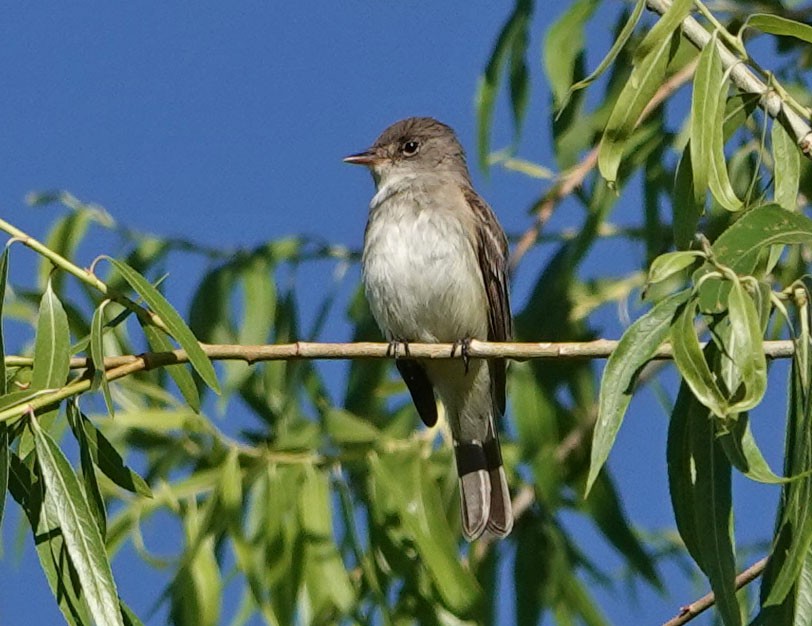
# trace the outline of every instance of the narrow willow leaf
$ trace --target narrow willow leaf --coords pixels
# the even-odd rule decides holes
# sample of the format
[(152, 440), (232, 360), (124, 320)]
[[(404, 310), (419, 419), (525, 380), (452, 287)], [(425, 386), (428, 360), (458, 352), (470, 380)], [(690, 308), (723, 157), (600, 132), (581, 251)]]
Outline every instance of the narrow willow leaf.
[(754, 14), (749, 16), (744, 25), (742, 31), (747, 27), (755, 28), (769, 34), (792, 37), (808, 43), (812, 43), (812, 26), (793, 20), (770, 14)]
[(63, 307), (53, 290), (50, 281), (42, 297), (39, 310), (34, 351), (34, 358), (31, 387), (38, 390), (47, 389), (55, 389), (63, 386), (69, 373), (70, 353), (70, 340), (67, 316)]
[[(521, 46), (526, 46), (529, 25), (533, 4), (530, 0), (517, 0), (514, 9), (500, 32), (484, 73), (479, 82), (476, 97), (479, 163), (482, 168), (487, 169), (490, 150), (490, 135), (494, 108), (504, 66), (509, 64), (511, 68), (511, 83), (514, 79), (514, 73), (523, 61), (524, 51)], [(522, 93), (515, 94), (513, 85), (511, 85), (512, 99)], [(517, 103), (513, 100), (514, 117), (517, 111)]]
[(658, 48), (662, 46), (680, 26), (682, 22), (689, 14), (693, 6), (692, 0), (677, 0), (672, 2), (664, 14), (659, 18), (655, 24), (647, 33), (634, 52), (633, 59), (633, 65), (638, 66), (648, 56)]
[(390, 506), (396, 510), (408, 538), (413, 542), (443, 601), (451, 611), (459, 615), (468, 615), (477, 604), (482, 592), (471, 572), (463, 567), (458, 558), (457, 543), (452, 535), (435, 483), (423, 476), (423, 461), (418, 456), (416, 449), (373, 457), (370, 468), (377, 486), (376, 496), (385, 498)]
[(773, 122), (771, 132), (771, 140), (774, 165), (773, 169), (774, 179), (774, 199), (777, 204), (789, 211), (798, 211), (798, 198), (800, 179), (800, 153), (794, 140), (779, 122)]
[(254, 257), (239, 276), (244, 295), (244, 308), (242, 322), (238, 329), (238, 339), (240, 344), (262, 344), (267, 342), (275, 315), (277, 300), (277, 294), (275, 285), (273, 281), (272, 266), (264, 258)]
[(94, 464), (85, 432), (82, 425), (82, 416), (75, 397), (67, 402), (66, 412), (68, 421), (79, 448), (84, 492), (97, 526), (102, 537), (106, 537), (107, 525), (107, 517), (104, 502), (95, 472)]
[(131, 287), (135, 291), (145, 300), (150, 307), (162, 320), (169, 331), (187, 353), (192, 366), (211, 389), (219, 394), (220, 390), (213, 365), (201, 347), (194, 335), (177, 312), (161, 293), (136, 271), (126, 263), (106, 256)]
[(4, 514), (6, 499), (6, 494), (9, 482), (9, 472), (10, 454), (8, 428), (7, 424), (3, 423), (0, 426), (0, 529), (2, 529), (2, 523)]
[(767, 367), (759, 314), (753, 301), (746, 293), (740, 281), (732, 281), (728, 301), (728, 318), (730, 322), (730, 335), (731, 343), (727, 352), (733, 360), (740, 375), (740, 383), (744, 388), (744, 394), (739, 396), (738, 390), (734, 390), (735, 401), (729, 407), (729, 412), (741, 412), (750, 410), (759, 404), (765, 393), (767, 384)]
[(104, 363), (103, 335), (104, 327), (104, 309), (109, 300), (104, 300), (94, 312), (91, 323), (90, 341), (91, 357), (94, 369), (93, 379), (91, 388), (94, 389), (101, 387), (103, 396), (108, 413), (110, 417), (114, 417), (115, 413)]
[[(189, 370), (182, 364), (178, 364), (168, 366), (164, 368), (174, 381), (188, 405), (198, 414), (200, 410), (200, 397), (193, 377)], [(163, 352), (172, 351), (174, 348), (165, 334), (160, 330), (151, 325), (142, 324), (142, 328), (145, 334), (148, 343), (151, 349), (156, 352)]]
[(305, 585), (315, 614), (328, 614), (337, 610), (340, 615), (348, 614), (355, 600), (355, 593), (334, 538), (332, 528), (332, 513), (328, 481), (326, 472), (309, 467), (305, 473), (305, 480), (300, 491), (300, 500), (299, 513), (305, 538), (304, 542), (305, 560), (304, 569)]
[(573, 82), (577, 57), (581, 55), (584, 47), (584, 29), (587, 22), (594, 12), (598, 5), (594, 0), (577, 0), (548, 28), (544, 40), (544, 52), (542, 56), (545, 70), (553, 95), (555, 106), (560, 109), (567, 99), (570, 87)]
[[(709, 113), (710, 133), (709, 160), (706, 165), (709, 169), (708, 185), (712, 195), (723, 208), (733, 212), (739, 211), (744, 208), (744, 203), (738, 197), (732, 185), (728, 171), (724, 149), (725, 140), (724, 135), (724, 113), (728, 90), (727, 74), (725, 74), (716, 86), (716, 90), (708, 94), (712, 104), (717, 105)], [(711, 90), (715, 86), (711, 85)]]
[(587, 87), (600, 77), (614, 62), (632, 35), (642, 14), (646, 4), (646, 0), (637, 0), (634, 8), (627, 21), (621, 30), (607, 54), (596, 69), (586, 78), (572, 85), (567, 95), (561, 104), (561, 108), (564, 107), (574, 92)]
[(55, 512), (55, 504), (52, 497), (45, 497), (45, 490), (42, 483), (41, 471), (33, 472), (13, 454), (10, 488), (15, 496), (23, 505), (32, 528), (38, 557), (52, 593), (67, 624), (71, 626), (90, 626), (93, 622), (83, 589), (70, 555), (65, 544), (64, 537)]
[(699, 206), (704, 206), (709, 183), (709, 172), (710, 168), (715, 107), (718, 101), (716, 95), (723, 73), (717, 46), (717, 35), (715, 31), (709, 42), (702, 50), (694, 77), (691, 107), (690, 161), (692, 166), (693, 202)]
[(741, 622), (735, 595), (735, 559), (731, 534), (732, 503), (731, 492), (731, 467), (720, 447), (716, 445), (712, 419), (707, 409), (698, 402), (684, 382), (680, 388), (669, 427), (667, 450), (669, 487), (678, 530), (691, 556), (708, 577), (716, 597), (719, 613), (726, 625), (738, 626)]
[(8, 272), (9, 254), (9, 249), (7, 246), (0, 257), (0, 396), (5, 395), (8, 391), (7, 387), (3, 330), (3, 309), (5, 298)]
[[(782, 492), (780, 516), (771, 556), (765, 574), (765, 581), (761, 596), (764, 607), (774, 607), (783, 603), (790, 595), (809, 556), (812, 545), (812, 478), (807, 478), (787, 484)], [(803, 352), (799, 350), (793, 358), (790, 379), (785, 460), (785, 473), (790, 475), (803, 473), (812, 469), (812, 405), (810, 401), (808, 384), (806, 380), (809, 374), (810, 363), (802, 363)], [(798, 339), (800, 343), (808, 343), (809, 337), (804, 330)]]
[(123, 626), (115, 584), (102, 537), (95, 522), (86, 498), (70, 464), (52, 438), (38, 426), (36, 419), (30, 421), (35, 441), (38, 461), (46, 487), (46, 498), (51, 499), (67, 548), (75, 567), (91, 612), (97, 624)]
[(724, 417), (728, 414), (727, 403), (716, 381), (702, 352), (694, 325), (694, 317), (696, 310), (696, 300), (690, 300), (677, 315), (671, 328), (671, 341), (673, 348), (675, 362), (683, 378), (699, 401), (719, 417)]
[(327, 432), (333, 440), (340, 444), (370, 444), (380, 440), (382, 435), (381, 431), (368, 421), (348, 411), (338, 408), (332, 408), (327, 411), (325, 418), (325, 425)]
[(717, 439), (722, 446), (731, 464), (751, 479), (766, 484), (780, 484), (789, 482), (801, 477), (792, 477), (784, 478), (774, 473), (761, 452), (753, 436), (749, 423), (748, 413), (740, 413), (725, 433), (717, 433)]
[(648, 274), (647, 283), (652, 284), (657, 283), (665, 280), (693, 265), (700, 258), (704, 257), (703, 253), (699, 251), (676, 251), (663, 254), (655, 258), (650, 265)]
[[(667, 67), (675, 48), (679, 35), (674, 34), (663, 37), (633, 69), (629, 79), (615, 102), (602, 136), (599, 147), (598, 165), (601, 175), (610, 185), (614, 184), (623, 153), (634, 130), (642, 111), (665, 80)], [(680, 0), (673, 4), (672, 8), (679, 5), (691, 4), (686, 0)]]
[(683, 250), (689, 248), (694, 240), (698, 228), (698, 224), (704, 210), (705, 193), (703, 192), (698, 202), (696, 197), (691, 154), (692, 147), (690, 140), (684, 150), (676, 170), (672, 197), (674, 242), (676, 247)]
[(147, 497), (152, 497), (151, 489), (141, 476), (132, 470), (126, 465), (116, 449), (104, 436), (87, 417), (81, 414), (81, 422), (86, 439), (88, 450), (94, 463), (103, 474), (118, 486), (132, 493)]
[(645, 363), (649, 361), (656, 350), (668, 337), (671, 323), (679, 306), (684, 304), (691, 293), (686, 290), (673, 295), (661, 301), (625, 331), (615, 351), (610, 355), (602, 378), (598, 406), (598, 416), (593, 436), (589, 474), (586, 483), (586, 493), (588, 493), (604, 464), (613, 445), (632, 395), (634, 381)]
[[(765, 248), (778, 244), (796, 244), (812, 242), (812, 220), (797, 212), (787, 211), (775, 204), (767, 204), (747, 212), (719, 236), (712, 246), (712, 250), (718, 263), (729, 267), (739, 275), (748, 275), (754, 272), (760, 255)], [(704, 311), (718, 313), (723, 312), (727, 305), (727, 293), (729, 286), (726, 281), (709, 281), (704, 283), (700, 289), (700, 308)], [(696, 278), (712, 269), (706, 266), (697, 271)]]

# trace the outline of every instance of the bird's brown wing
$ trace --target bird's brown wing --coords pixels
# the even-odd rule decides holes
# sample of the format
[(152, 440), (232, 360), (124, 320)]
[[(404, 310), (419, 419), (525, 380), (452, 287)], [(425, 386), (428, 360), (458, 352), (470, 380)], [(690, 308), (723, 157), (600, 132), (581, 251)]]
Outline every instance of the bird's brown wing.
[[(466, 200), (473, 210), (476, 220), (476, 241), (478, 261), (488, 300), (489, 341), (511, 341), (513, 334), (513, 329), (508, 290), (508, 246), (507, 239), (492, 210), (487, 203), (471, 188), (464, 190)], [(502, 359), (489, 360), (491, 383), (495, 404), (501, 415), (505, 412), (506, 361)]]

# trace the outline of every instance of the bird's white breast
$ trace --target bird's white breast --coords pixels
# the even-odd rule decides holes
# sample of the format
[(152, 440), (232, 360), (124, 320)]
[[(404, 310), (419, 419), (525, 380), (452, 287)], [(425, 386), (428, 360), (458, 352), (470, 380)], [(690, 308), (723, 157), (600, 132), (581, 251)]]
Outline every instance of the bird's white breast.
[(365, 289), (374, 317), (388, 338), (410, 341), (435, 342), (451, 342), (468, 337), (487, 338), (487, 301), (476, 255), (467, 223), (448, 203), (465, 203), (462, 193), (454, 187), (439, 189), (417, 183), (412, 179), (399, 179), (381, 187), (371, 203), (370, 219), (365, 238), (363, 268)]

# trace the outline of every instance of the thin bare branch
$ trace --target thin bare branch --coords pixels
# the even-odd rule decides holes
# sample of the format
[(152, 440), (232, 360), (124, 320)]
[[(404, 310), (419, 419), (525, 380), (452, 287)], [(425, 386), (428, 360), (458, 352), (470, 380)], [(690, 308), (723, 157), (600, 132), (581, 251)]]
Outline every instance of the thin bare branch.
[[(687, 623), (712, 606), (715, 602), (715, 595), (711, 592), (699, 599), (681, 608), (678, 615), (664, 623), (663, 626), (681, 626)], [(768, 559), (764, 557), (742, 572), (735, 578), (735, 589), (738, 590), (745, 586), (757, 578), (762, 574)]]
[[(251, 345), (223, 344), (200, 344), (204, 351), (212, 360), (240, 360), (249, 364), (264, 361), (303, 359), (339, 360), (346, 359), (379, 359), (394, 358), (389, 344), (375, 342), (333, 343), (297, 342), (286, 344)], [(618, 340), (599, 339), (591, 342), (491, 342), (472, 340), (467, 354), (472, 358), (507, 358), (515, 360), (546, 359), (595, 359), (608, 358), (618, 345)], [(143, 362), (139, 370), (146, 370), (189, 361), (185, 351), (179, 349), (173, 351), (109, 357), (105, 357), (105, 370), (110, 370)], [(454, 350), (454, 344), (433, 344), (409, 343), (407, 351), (402, 345), (399, 351), (401, 356), (424, 359), (437, 359), (460, 358), (459, 349)], [(794, 353), (793, 342), (789, 340), (764, 342), (765, 355), (769, 358), (790, 358)], [(13, 355), (5, 357), (6, 367), (25, 367), (33, 365), (33, 358)], [(652, 357), (657, 360), (666, 360), (674, 358), (670, 344), (664, 343)], [(73, 357), (70, 362), (71, 369), (80, 369), (93, 367), (88, 357)]]

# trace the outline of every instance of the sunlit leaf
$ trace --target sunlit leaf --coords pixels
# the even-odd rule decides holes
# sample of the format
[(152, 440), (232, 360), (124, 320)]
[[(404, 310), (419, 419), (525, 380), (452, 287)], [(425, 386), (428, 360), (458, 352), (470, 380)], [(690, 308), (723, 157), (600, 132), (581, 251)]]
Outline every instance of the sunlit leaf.
[(598, 6), (594, 0), (577, 0), (547, 29), (544, 40), (544, 50), (543, 59), (545, 72), (548, 78), (553, 95), (556, 108), (560, 108), (566, 100), (573, 81), (576, 62), (584, 47), (584, 29), (587, 22)]
[(55, 389), (64, 385), (69, 372), (70, 344), (68, 321), (63, 306), (53, 290), (49, 282), (40, 303), (34, 352), (34, 360), (31, 386), (35, 389)]
[(716, 444), (712, 420), (707, 409), (698, 403), (684, 383), (680, 390), (670, 422), (668, 440), (668, 472), (672, 503), (679, 532), (693, 558), (708, 577), (716, 598), (716, 606), (726, 626), (737, 626), (742, 622), (735, 594), (735, 554), (731, 535), (732, 529), (731, 467), (720, 446)]
[(586, 488), (588, 492), (606, 460), (613, 445), (632, 395), (634, 381), (643, 365), (649, 361), (657, 349), (668, 337), (672, 321), (679, 306), (684, 304), (691, 293), (686, 290), (673, 295), (661, 301), (625, 331), (616, 349), (608, 359), (601, 382), (601, 387), (598, 405), (598, 416), (593, 436), (590, 467)]
[(774, 188), (774, 201), (783, 208), (792, 211), (796, 211), (798, 207), (798, 198), (800, 178), (800, 153), (794, 140), (780, 123), (773, 122), (771, 132), (771, 139), (773, 160)]
[(91, 353), (91, 357), (94, 369), (92, 389), (101, 387), (105, 403), (108, 413), (112, 418), (115, 414), (114, 407), (105, 370), (103, 342), (104, 322), (104, 308), (109, 301), (104, 300), (94, 312), (91, 323), (90, 343)]
[(34, 437), (38, 460), (46, 487), (46, 498), (51, 500), (68, 550), (75, 567), (90, 609), (97, 624), (123, 626), (115, 585), (102, 538), (80, 484), (69, 463), (53, 439), (37, 425), (36, 418), (30, 421)]
[(211, 389), (217, 393), (220, 392), (215, 372), (211, 362), (190, 330), (178, 313), (160, 292), (130, 266), (123, 262), (110, 257), (106, 257), (135, 291), (145, 300), (150, 307), (161, 319), (168, 330), (186, 352), (192, 366)]
[(769, 34), (793, 37), (807, 43), (812, 43), (812, 26), (790, 19), (776, 15), (768, 14), (758, 13), (749, 15), (742, 28), (742, 32), (747, 27), (755, 28)]

